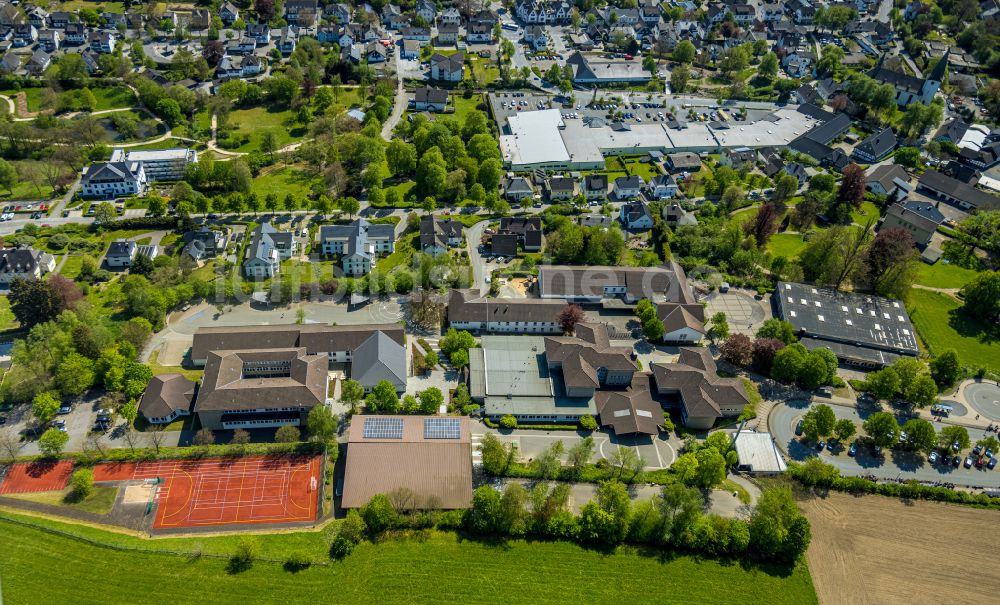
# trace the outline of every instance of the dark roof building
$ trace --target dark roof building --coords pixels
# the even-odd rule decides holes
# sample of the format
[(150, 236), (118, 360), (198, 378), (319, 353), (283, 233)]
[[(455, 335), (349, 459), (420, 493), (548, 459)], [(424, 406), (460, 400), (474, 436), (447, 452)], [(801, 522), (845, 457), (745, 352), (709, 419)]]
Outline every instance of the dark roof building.
[(920, 178), (918, 182), (918, 190), (924, 191), (948, 202), (967, 210), (971, 209), (980, 210), (994, 210), (1000, 208), (1000, 197), (981, 191), (967, 184), (953, 178), (946, 176), (938, 171), (929, 169)]
[(895, 148), (897, 144), (897, 139), (895, 134), (892, 129), (887, 127), (881, 131), (870, 136), (861, 142), (854, 150), (853, 155), (860, 161), (864, 163), (874, 163), (880, 161), (889, 155)]
[(360, 508), (377, 494), (410, 493), (413, 497), (405, 506), (415, 509), (465, 509), (472, 504), (472, 456), (471, 435), (468, 417), (412, 416), (359, 416), (352, 417), (347, 447), (342, 502), (344, 508)]
[(719, 377), (715, 361), (707, 348), (681, 347), (678, 362), (669, 364), (657, 363), (651, 364), (653, 379), (658, 395), (673, 395), (679, 398), (682, 420), (687, 428), (710, 429), (719, 418), (739, 416), (749, 401), (742, 380), (737, 377)]
[(558, 317), (567, 304), (565, 300), (528, 298), (519, 299), (482, 297), (478, 292), (471, 290), (453, 289), (450, 293), (448, 304), (448, 319), (450, 326), (460, 329), (489, 333), (548, 333), (561, 334), (562, 330)]
[(405, 390), (407, 379), (406, 352), (404, 346), (394, 340), (384, 332), (379, 331), (373, 333), (354, 350), (352, 357), (352, 366), (351, 377), (362, 385), (366, 392), (370, 391), (380, 382), (384, 380), (392, 384), (398, 393)]
[(627, 302), (635, 302), (643, 298), (650, 298), (655, 302), (695, 303), (695, 299), (689, 288), (683, 269), (677, 263), (671, 262), (661, 267), (620, 267), (545, 265), (539, 266), (538, 284), (541, 298), (560, 298), (585, 302), (599, 302), (606, 299), (621, 297)]
[(902, 301), (887, 299), (873, 295), (846, 293), (799, 283), (778, 282), (774, 297), (778, 317), (790, 322), (801, 336), (800, 341), (808, 348), (823, 346), (834, 351), (843, 362), (866, 367), (879, 367), (890, 364), (900, 355), (919, 355), (915, 332)]
[(611, 428), (616, 435), (639, 434), (657, 435), (664, 420), (662, 407), (652, 397), (649, 374), (635, 374), (627, 391), (601, 391), (597, 393), (598, 420), (602, 426)]
[(327, 353), (331, 358), (346, 357), (346, 352), (352, 352), (373, 333), (379, 331), (385, 333), (401, 345), (405, 344), (403, 328), (399, 323), (331, 326), (323, 324), (294, 324), (239, 326), (201, 327), (195, 333), (190, 355), (191, 361), (196, 366), (205, 365), (210, 351), (234, 351), (256, 349), (278, 349), (304, 347), (308, 354)]
[(166, 424), (181, 416), (189, 415), (197, 384), (178, 373), (155, 375), (150, 381), (139, 403), (138, 410), (150, 424)]

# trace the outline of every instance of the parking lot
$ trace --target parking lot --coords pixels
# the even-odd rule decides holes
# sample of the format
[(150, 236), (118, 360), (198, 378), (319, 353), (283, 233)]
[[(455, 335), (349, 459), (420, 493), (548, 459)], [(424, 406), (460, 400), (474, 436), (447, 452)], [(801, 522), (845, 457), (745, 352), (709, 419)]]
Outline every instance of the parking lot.
[[(95, 426), (98, 407), (98, 398), (89, 398), (77, 402), (68, 413), (57, 415), (53, 422), (63, 427), (69, 436), (69, 440), (64, 448), (65, 451), (81, 451), (91, 431)], [(34, 424), (30, 404), (23, 404), (14, 407), (9, 411), (1, 414), (7, 418), (7, 422), (0, 430), (24, 437), (22, 442), (24, 446), (19, 455), (37, 455), (41, 453), (38, 444), (37, 437), (32, 430)], [(121, 437), (112, 429), (104, 434), (104, 439), (112, 441)]]
[[(596, 446), (592, 461), (603, 459), (610, 460), (619, 445), (634, 448), (646, 462), (646, 467), (650, 469), (668, 468), (677, 457), (681, 443), (679, 439), (662, 435), (655, 437), (645, 436), (625, 436), (620, 438), (612, 433), (600, 431), (589, 433), (570, 431), (552, 431), (517, 430), (498, 432), (503, 441), (516, 443), (522, 460), (528, 461), (538, 456), (555, 441), (562, 440), (566, 451), (588, 435), (593, 437)], [(472, 428), (473, 434), (482, 434), (495, 431), (477, 423), (473, 423)]]

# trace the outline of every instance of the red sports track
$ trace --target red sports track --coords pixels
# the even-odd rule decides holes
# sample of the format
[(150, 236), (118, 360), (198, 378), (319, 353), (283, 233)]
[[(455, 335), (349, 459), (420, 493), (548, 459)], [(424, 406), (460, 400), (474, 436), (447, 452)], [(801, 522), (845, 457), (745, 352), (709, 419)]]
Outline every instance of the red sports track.
[(13, 465), (0, 485), (0, 494), (9, 494), (39, 492), (61, 490), (65, 488), (72, 472), (73, 466), (72, 460), (55, 461), (39, 461), (27, 463), (18, 463)]
[(94, 481), (121, 481), (159, 478), (163, 481), (157, 486), (154, 528), (171, 528), (239, 524), (263, 524), (312, 521), (317, 517), (317, 487), (320, 481), (320, 457), (275, 457), (257, 456), (242, 458), (222, 458), (98, 464), (94, 470)]

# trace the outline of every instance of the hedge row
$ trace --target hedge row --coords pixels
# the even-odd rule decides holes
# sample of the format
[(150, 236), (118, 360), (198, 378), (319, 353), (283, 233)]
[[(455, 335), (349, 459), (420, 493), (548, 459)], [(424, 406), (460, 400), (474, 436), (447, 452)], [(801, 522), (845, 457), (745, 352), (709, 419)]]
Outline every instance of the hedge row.
[[(244, 445), (225, 444), (205, 446), (169, 447), (161, 447), (158, 452), (153, 448), (121, 448), (109, 449), (102, 452), (81, 452), (65, 453), (57, 458), (71, 460), (80, 465), (91, 465), (103, 462), (132, 462), (162, 460), (193, 459), (212, 457), (232, 457), (270, 455), (314, 455), (323, 453), (326, 444), (315, 442), (299, 442), (297, 443), (252, 443)], [(18, 462), (30, 462), (52, 458), (39, 455), (17, 457)], [(329, 454), (332, 460), (336, 460), (338, 452), (337, 448), (330, 447)]]
[(194, 225), (193, 221), (177, 217), (165, 216), (163, 217), (140, 217), (126, 218), (115, 220), (99, 225), (92, 225), (92, 229), (96, 230), (100, 229), (105, 230), (120, 230), (146, 228), (169, 229), (176, 229), (181, 232), (191, 230)]
[(928, 486), (915, 481), (900, 482), (878, 482), (860, 477), (843, 477), (832, 471), (820, 476), (808, 471), (806, 466), (794, 463), (789, 465), (788, 474), (807, 487), (821, 487), (856, 494), (874, 494), (892, 497), (927, 500), (996, 509), (1000, 509), (1000, 498), (996, 498), (984, 493), (975, 494), (940, 486)]

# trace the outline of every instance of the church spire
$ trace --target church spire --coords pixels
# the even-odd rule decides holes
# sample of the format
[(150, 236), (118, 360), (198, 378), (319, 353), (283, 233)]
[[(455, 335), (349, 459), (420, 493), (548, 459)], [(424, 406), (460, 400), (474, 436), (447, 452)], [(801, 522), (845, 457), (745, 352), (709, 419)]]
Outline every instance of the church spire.
[(935, 66), (928, 79), (936, 82), (943, 83), (945, 78), (950, 51), (949, 47)]

